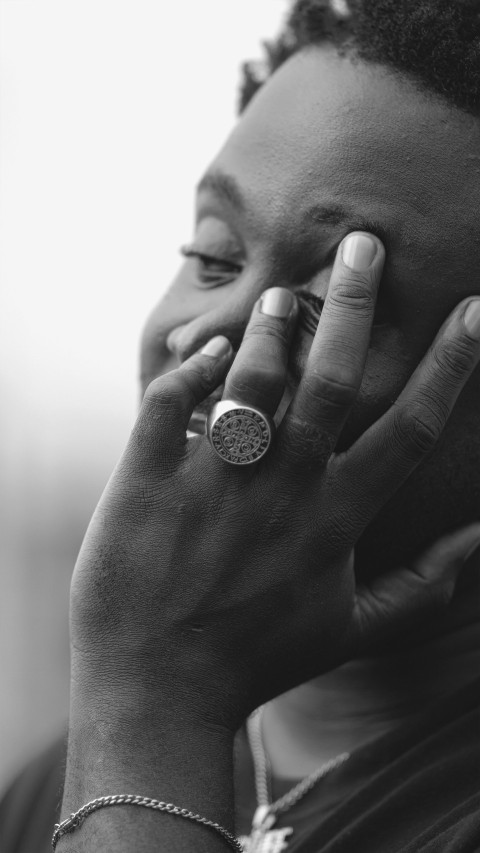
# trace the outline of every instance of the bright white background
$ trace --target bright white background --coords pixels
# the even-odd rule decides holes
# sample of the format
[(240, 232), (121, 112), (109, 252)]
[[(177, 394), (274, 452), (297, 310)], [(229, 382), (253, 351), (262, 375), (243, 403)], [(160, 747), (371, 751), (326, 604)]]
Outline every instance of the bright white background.
[(0, 383), (2, 403), (0, 421), (0, 789), (13, 769), (56, 732), (66, 714), (68, 585), (75, 558), (89, 516), (128, 435), (137, 405), (137, 351), (142, 322), (176, 270), (178, 247), (191, 237), (192, 188), (234, 122), (240, 61), (260, 56), (260, 41), (275, 34), (288, 6), (286, 0), (69, 0), (0, 0), (0, 273)]

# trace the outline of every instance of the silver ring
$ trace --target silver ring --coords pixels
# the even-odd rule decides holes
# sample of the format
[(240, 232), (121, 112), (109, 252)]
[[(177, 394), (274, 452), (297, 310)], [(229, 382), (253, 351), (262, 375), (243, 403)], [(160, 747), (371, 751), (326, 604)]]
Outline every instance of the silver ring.
[(214, 405), (207, 419), (207, 436), (213, 449), (225, 461), (234, 465), (248, 465), (259, 461), (269, 449), (275, 430), (273, 419), (267, 414), (258, 409), (230, 400), (222, 400)]

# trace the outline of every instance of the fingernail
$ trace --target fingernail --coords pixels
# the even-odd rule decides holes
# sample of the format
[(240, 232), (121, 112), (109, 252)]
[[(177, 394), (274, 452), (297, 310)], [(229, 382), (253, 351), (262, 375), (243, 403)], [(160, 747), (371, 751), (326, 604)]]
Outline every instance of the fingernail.
[(377, 244), (372, 238), (365, 234), (356, 233), (346, 237), (342, 245), (342, 257), (346, 266), (355, 271), (359, 272), (366, 271), (371, 265), (377, 253)]
[(260, 311), (264, 314), (279, 318), (287, 318), (293, 310), (295, 302), (295, 298), (289, 290), (279, 287), (274, 287), (265, 291), (262, 295), (260, 302)]
[(223, 336), (216, 336), (208, 341), (200, 350), (201, 354), (216, 358), (227, 356), (231, 351), (231, 345), (228, 339)]
[(480, 339), (480, 299), (474, 299), (467, 306), (464, 316), (464, 323), (469, 334), (476, 339)]

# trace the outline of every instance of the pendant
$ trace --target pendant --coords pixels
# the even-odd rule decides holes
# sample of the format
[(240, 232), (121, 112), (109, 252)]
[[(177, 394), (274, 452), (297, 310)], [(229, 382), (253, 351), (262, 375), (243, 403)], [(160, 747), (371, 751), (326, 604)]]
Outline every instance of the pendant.
[(276, 830), (270, 829), (276, 821), (276, 816), (269, 813), (269, 806), (259, 806), (256, 810), (252, 824), (252, 831), (250, 836), (241, 836), (239, 840), (244, 849), (244, 853), (280, 853), (288, 848), (287, 838), (293, 833), (293, 828), (288, 827)]

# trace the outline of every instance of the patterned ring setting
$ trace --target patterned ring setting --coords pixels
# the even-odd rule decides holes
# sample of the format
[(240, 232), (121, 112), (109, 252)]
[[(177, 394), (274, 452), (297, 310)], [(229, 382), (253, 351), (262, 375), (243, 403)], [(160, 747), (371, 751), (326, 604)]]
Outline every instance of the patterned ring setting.
[(223, 400), (213, 406), (207, 421), (207, 435), (212, 447), (223, 460), (234, 465), (247, 465), (259, 461), (269, 449), (274, 433), (274, 422), (268, 415), (257, 409), (229, 400)]

